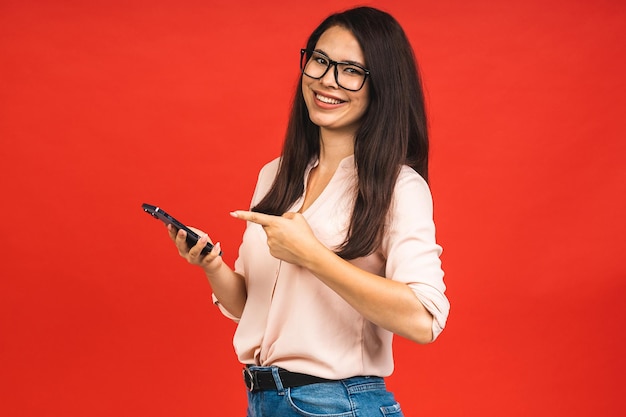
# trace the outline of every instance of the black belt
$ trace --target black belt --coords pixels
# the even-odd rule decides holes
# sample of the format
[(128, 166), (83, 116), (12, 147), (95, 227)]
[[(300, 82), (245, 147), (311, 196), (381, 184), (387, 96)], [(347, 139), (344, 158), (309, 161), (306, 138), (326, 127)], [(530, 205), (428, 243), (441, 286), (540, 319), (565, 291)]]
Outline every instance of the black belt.
[[(264, 390), (276, 390), (277, 387), (271, 370), (253, 370), (246, 366), (243, 370), (243, 375), (246, 386), (252, 392)], [(316, 383), (329, 382), (332, 380), (322, 378), (306, 374), (290, 372), (284, 369), (279, 368), (278, 371), (279, 377), (284, 388), (297, 387)]]

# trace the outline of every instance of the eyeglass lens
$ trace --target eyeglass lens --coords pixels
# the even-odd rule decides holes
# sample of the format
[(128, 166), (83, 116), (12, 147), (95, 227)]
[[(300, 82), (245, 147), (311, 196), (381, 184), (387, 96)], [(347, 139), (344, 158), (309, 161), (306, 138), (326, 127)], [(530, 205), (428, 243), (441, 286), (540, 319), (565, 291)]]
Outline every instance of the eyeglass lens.
[(301, 59), (301, 67), (305, 75), (315, 79), (319, 79), (323, 77), (333, 64), (334, 68), (335, 80), (339, 86), (347, 90), (356, 91), (362, 88), (366, 78), (366, 73), (364, 69), (353, 64), (337, 62), (331, 62), (330, 58), (319, 52), (313, 51), (307, 61), (308, 53), (303, 53)]

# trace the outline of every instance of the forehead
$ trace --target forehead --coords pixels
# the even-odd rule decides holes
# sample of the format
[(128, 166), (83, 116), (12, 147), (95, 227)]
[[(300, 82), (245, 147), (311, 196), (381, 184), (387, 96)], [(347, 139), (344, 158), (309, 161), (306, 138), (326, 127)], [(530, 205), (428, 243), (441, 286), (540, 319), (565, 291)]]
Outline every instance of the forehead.
[(316, 44), (315, 49), (326, 53), (331, 59), (339, 61), (348, 61), (357, 62), (365, 64), (362, 50), (355, 36), (348, 29), (338, 26), (333, 26), (328, 29), (321, 35)]

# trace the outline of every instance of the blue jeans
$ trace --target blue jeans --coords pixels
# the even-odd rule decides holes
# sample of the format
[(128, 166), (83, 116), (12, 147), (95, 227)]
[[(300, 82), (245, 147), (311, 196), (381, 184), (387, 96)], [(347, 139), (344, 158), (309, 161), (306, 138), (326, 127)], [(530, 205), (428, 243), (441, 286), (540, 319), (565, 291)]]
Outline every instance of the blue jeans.
[(247, 417), (288, 417), (292, 416), (303, 417), (380, 417), (388, 416), (403, 417), (400, 406), (395, 400), (392, 393), (387, 390), (384, 380), (379, 377), (355, 377), (342, 380), (307, 385), (299, 387), (284, 388), (278, 376), (277, 367), (252, 367), (252, 369), (272, 370), (278, 389), (252, 392), (248, 392), (248, 402)]

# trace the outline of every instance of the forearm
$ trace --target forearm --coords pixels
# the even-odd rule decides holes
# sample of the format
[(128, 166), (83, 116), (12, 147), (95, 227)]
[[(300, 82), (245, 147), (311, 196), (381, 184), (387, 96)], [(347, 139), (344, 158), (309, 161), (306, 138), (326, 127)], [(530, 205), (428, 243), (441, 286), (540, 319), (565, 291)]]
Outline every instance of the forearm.
[(202, 250), (209, 241), (208, 235), (198, 229), (190, 228), (201, 237), (193, 248), (189, 248), (186, 242), (186, 232), (183, 230), (177, 230), (168, 224), (168, 232), (171, 238), (175, 243), (180, 255), (184, 258), (191, 264), (200, 266), (203, 270), (209, 281), (214, 294), (224, 308), (233, 315), (240, 318), (247, 298), (247, 292), (244, 277), (232, 270), (223, 260), (220, 254), (221, 246), (219, 242), (215, 244), (209, 254), (202, 255)]
[(428, 343), (432, 341), (433, 337), (432, 329), (433, 317), (418, 299), (408, 285), (378, 276), (363, 270), (341, 258), (331, 251), (326, 249), (319, 251), (315, 251), (316, 255), (309, 257), (304, 265), (325, 284), (333, 290), (368, 320), (381, 327), (401, 336), (419, 343)]
[(237, 317), (241, 317), (247, 298), (247, 292), (244, 277), (234, 271), (223, 262), (216, 271), (208, 273), (205, 269), (205, 274), (208, 279), (214, 294), (224, 308), (233, 315)]

